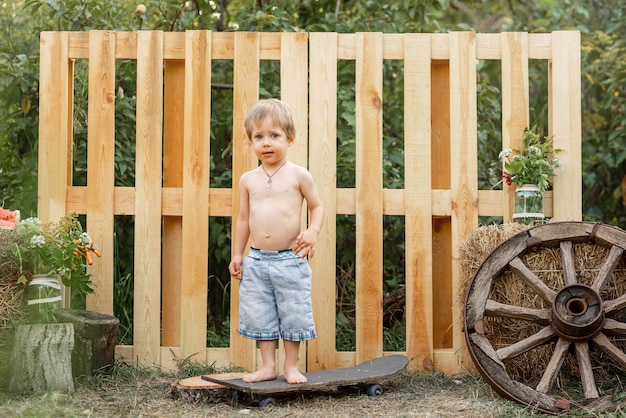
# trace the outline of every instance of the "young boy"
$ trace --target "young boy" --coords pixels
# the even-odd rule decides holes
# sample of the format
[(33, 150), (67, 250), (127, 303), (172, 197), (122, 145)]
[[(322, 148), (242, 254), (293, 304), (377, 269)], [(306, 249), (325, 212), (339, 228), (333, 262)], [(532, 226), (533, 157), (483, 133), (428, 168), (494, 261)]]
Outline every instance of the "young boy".
[[(245, 122), (246, 134), (257, 157), (261, 163), (257, 168), (243, 174), (240, 179), (240, 207), (233, 238), (233, 256), (228, 268), (233, 278), (240, 280), (240, 311), (239, 334), (258, 341), (262, 359), (262, 367), (242, 379), (248, 383), (276, 379), (275, 349), (278, 338), (283, 338), (285, 351), (284, 376), (288, 383), (305, 383), (307, 378), (299, 371), (297, 363), (300, 342), (316, 338), (311, 301), (311, 270), (306, 258), (314, 255), (316, 239), (322, 225), (324, 210), (310, 173), (304, 168), (288, 161), (287, 150), (294, 142), (296, 133), (291, 111), (285, 103), (275, 99), (260, 100), (253, 106)], [(301, 232), (301, 216), (304, 199), (309, 211), (309, 227)], [(242, 257), (249, 237), (252, 241), (248, 256)]]

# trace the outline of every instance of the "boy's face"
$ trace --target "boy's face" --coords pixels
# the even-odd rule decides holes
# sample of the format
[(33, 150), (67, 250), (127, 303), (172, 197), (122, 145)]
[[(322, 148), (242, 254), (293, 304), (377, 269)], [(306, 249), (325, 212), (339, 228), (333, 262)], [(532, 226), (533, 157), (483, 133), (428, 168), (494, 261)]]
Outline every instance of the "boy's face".
[(255, 154), (259, 160), (266, 165), (274, 165), (283, 162), (286, 157), (288, 148), (292, 145), (294, 138), (288, 138), (284, 130), (278, 124), (277, 126), (270, 117), (266, 117), (257, 124), (254, 124), (251, 133), (251, 140)]

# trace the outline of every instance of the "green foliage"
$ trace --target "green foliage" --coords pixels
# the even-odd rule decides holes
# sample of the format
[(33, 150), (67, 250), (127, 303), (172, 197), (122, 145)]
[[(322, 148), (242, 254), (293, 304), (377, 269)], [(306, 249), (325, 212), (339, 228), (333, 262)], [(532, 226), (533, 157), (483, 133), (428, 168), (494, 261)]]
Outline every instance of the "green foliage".
[(52, 222), (44, 224), (37, 218), (28, 218), (21, 221), (14, 230), (19, 239), (14, 246), (14, 253), (19, 265), (19, 273), (18, 282), (25, 285), (37, 274), (52, 275), (58, 275), (61, 279), (63, 284), (79, 294), (93, 293), (93, 284), (91, 280), (91, 274), (87, 272), (87, 265), (91, 263), (91, 252), (97, 252), (88, 233), (84, 232), (76, 214), (68, 214), (61, 218), (59, 222)]
[(37, 159), (38, 113), (38, 70), (37, 55), (29, 53), (38, 49), (38, 42), (36, 34), (32, 32), (32, 23), (28, 15), (20, 13), (19, 1), (0, 7), (0, 83), (0, 156), (0, 206), (22, 210), (22, 217), (35, 216), (37, 205), (36, 179)]

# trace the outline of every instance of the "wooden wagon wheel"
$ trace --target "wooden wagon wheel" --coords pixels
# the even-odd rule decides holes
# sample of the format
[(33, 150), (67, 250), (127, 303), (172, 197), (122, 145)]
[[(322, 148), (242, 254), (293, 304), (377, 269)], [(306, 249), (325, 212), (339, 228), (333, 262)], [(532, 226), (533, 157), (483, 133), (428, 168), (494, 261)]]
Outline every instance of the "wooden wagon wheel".
[[(554, 222), (531, 228), (515, 235), (498, 246), (480, 265), (467, 289), (464, 313), (466, 343), (470, 354), (480, 373), (499, 394), (507, 398), (543, 411), (555, 414), (571, 408), (587, 407), (601, 397), (594, 373), (604, 367), (612, 367), (616, 370), (626, 370), (626, 354), (619, 340), (626, 336), (626, 323), (622, 321), (622, 309), (626, 307), (626, 294), (609, 295), (605, 288), (613, 276), (626, 248), (626, 232), (616, 227), (586, 222)], [(512, 379), (507, 371), (507, 363), (520, 356), (526, 356), (538, 349), (547, 350), (546, 364), (540, 364), (542, 373), (530, 382)], [(559, 284), (550, 286), (525, 264), (524, 259), (536, 252), (549, 251), (560, 256)], [(519, 280), (526, 292), (534, 295), (537, 307), (520, 306), (511, 302), (501, 303), (493, 290), (497, 280)], [(604, 256), (584, 284), (576, 267), (576, 257), (573, 248), (585, 243), (601, 246)], [(555, 381), (562, 370), (567, 357), (569, 364), (574, 364), (584, 399), (576, 399), (561, 388), (555, 388)], [(513, 330), (506, 337), (510, 344), (494, 346), (490, 340), (489, 328), (498, 321), (515, 321), (531, 331), (526, 334)], [(603, 359), (602, 364), (594, 363), (599, 356)]]

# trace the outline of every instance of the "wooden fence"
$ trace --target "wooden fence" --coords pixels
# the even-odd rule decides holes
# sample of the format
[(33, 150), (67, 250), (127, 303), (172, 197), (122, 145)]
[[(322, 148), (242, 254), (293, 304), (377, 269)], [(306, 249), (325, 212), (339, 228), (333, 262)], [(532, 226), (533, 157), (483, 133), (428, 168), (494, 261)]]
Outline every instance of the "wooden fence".
[[(298, 136), (289, 158), (311, 170), (326, 208), (324, 227), (319, 236), (316, 257), (310, 261), (314, 272), (313, 301), (319, 337), (303, 348), (301, 360), (309, 370), (350, 365), (384, 354), (382, 339), (383, 215), (405, 216), (406, 352), (413, 368), (454, 373), (468, 370), (461, 321), (459, 245), (478, 225), (478, 216), (503, 216), (506, 222), (511, 220), (513, 189), (477, 190), (477, 60), (501, 60), (502, 75), (502, 147), (516, 147), (529, 120), (529, 60), (547, 60), (549, 126), (564, 165), (546, 199), (546, 212), (557, 220), (582, 220), (580, 34), (576, 31), (559, 31), (545, 34), (452, 32), (447, 34), (227, 33), (189, 31), (184, 33), (87, 31), (41, 33), (39, 198), (38, 215), (44, 221), (56, 219), (71, 210), (86, 215), (88, 230), (103, 252), (91, 270), (98, 290), (87, 298), (88, 309), (113, 314), (114, 215), (135, 215), (133, 346), (118, 346), (115, 355), (144, 364), (175, 368), (177, 359), (187, 358), (223, 365), (234, 364), (251, 370), (260, 362), (253, 342), (236, 336), (238, 285), (232, 285), (230, 348), (206, 348), (208, 216), (236, 217), (239, 201), (236, 181), (230, 189), (209, 188), (211, 66), (213, 59), (234, 61), (233, 132), (233, 179), (258, 164), (246, 143), (242, 121), (259, 96), (261, 60), (280, 60), (282, 98), (294, 109)], [(337, 352), (335, 345), (336, 215), (353, 214), (356, 220), (356, 352)], [(404, 67), (404, 189), (385, 189), (382, 182), (383, 60), (402, 60)], [(134, 188), (114, 185), (116, 60), (137, 60), (136, 126), (136, 182)], [(356, 67), (356, 187), (336, 188), (337, 61), (354, 60)], [(72, 185), (74, 61), (88, 59), (88, 160), (87, 186)]]

